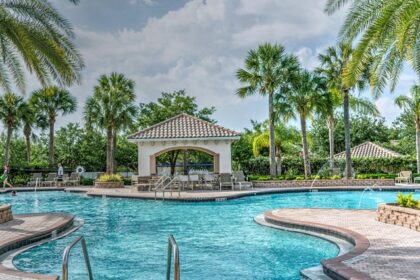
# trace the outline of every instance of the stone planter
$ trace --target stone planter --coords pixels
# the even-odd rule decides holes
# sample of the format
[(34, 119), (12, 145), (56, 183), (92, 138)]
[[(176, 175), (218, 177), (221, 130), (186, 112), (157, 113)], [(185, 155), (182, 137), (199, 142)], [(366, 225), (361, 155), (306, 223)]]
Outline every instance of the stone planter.
[(113, 188), (111, 189), (118, 188), (124, 188), (124, 182), (104, 182), (96, 181), (95, 183), (95, 187), (98, 188)]
[(397, 225), (409, 228), (420, 232), (420, 209), (415, 209), (404, 207), (399, 206), (395, 204), (379, 204), (377, 211), (378, 215), (377, 219), (378, 221), (390, 224)]
[(9, 221), (13, 220), (12, 210), (11, 209), (11, 205), (0, 205), (0, 224), (5, 223)]

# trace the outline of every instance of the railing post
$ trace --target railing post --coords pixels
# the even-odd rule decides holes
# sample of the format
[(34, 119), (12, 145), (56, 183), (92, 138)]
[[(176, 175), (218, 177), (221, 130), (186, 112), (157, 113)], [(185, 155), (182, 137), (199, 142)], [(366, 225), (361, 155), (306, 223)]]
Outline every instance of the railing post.
[(83, 236), (80, 236), (69, 245), (65, 248), (63, 255), (62, 266), (62, 280), (68, 280), (68, 273), (69, 275), (68, 268), (68, 264), (70, 252), (73, 247), (79, 242), (81, 243), (82, 250), (85, 263), (88, 274), (88, 278), (89, 280), (93, 280), (93, 275), (91, 267), (89, 258), (86, 244), (85, 240)]
[(174, 259), (174, 280), (180, 280), (180, 266), (179, 253), (179, 249), (175, 239), (172, 234), (170, 234), (168, 240), (168, 252), (167, 265), (167, 269), (166, 280), (170, 280), (171, 272), (171, 268), (172, 256)]

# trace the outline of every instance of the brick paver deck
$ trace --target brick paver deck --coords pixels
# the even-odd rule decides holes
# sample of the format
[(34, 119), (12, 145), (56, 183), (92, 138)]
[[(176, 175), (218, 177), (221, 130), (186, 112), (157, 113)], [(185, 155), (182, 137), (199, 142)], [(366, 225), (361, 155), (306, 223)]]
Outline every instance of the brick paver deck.
[(352, 240), (355, 245), (353, 251), (331, 260), (323, 261), (324, 271), (331, 269), (332, 274), (338, 274), (341, 278), (336, 279), (357, 279), (408, 280), (420, 279), (420, 232), (397, 226), (379, 222), (375, 220), (377, 215), (375, 211), (365, 210), (321, 209), (280, 209), (265, 213), (265, 220), (272, 223), (291, 228), (296, 228), (342, 236), (348, 240)]
[[(58, 233), (72, 226), (74, 217), (71, 215), (59, 214), (55, 214), (34, 214), (14, 215), (14, 219), (11, 221), (0, 225), (0, 254), (3, 254), (7, 252), (18, 248), (41, 240), (50, 237), (52, 232), (55, 231)], [(59, 278), (55, 276), (42, 275), (18, 271), (0, 264), (0, 280), (31, 280), (35, 279), (50, 280), (55, 280)]]

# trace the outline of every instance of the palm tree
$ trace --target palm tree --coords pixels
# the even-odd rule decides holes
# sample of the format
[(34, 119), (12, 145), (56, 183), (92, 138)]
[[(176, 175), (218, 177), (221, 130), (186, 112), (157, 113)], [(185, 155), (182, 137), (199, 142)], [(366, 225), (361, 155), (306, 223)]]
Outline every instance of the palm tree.
[(31, 141), (36, 138), (35, 133), (34, 135), (33, 130), (35, 127), (39, 127), (43, 129), (44, 129), (48, 126), (47, 121), (42, 117), (44, 116), (38, 116), (35, 112), (33, 108), (27, 103), (25, 107), (25, 110), (23, 114), (21, 119), (23, 128), (23, 134), (25, 139), (26, 147), (27, 160), (28, 166), (31, 162), (32, 149), (31, 146)]
[(55, 124), (56, 120), (59, 115), (63, 116), (72, 113), (76, 111), (77, 107), (77, 102), (76, 98), (71, 95), (67, 90), (54, 86), (50, 86), (34, 91), (30, 98), (29, 103), (38, 116), (38, 118), (43, 118), (48, 121), (49, 131), (49, 148), (48, 155), (49, 165), (53, 166), (55, 161), (54, 146), (54, 142)]
[(47, 85), (53, 80), (62, 85), (67, 86), (80, 81), (80, 71), (84, 67), (83, 60), (72, 41), (74, 36), (71, 26), (68, 21), (61, 16), (49, 1), (39, 0), (7, 0), (0, 3), (0, 12), (2, 20), (0, 22), (0, 52), (2, 60), (0, 66), (0, 86), (10, 91), (13, 83), (21, 91), (25, 91), (25, 78), (23, 64), (25, 64), (28, 71), (34, 73), (43, 86)]
[(306, 70), (302, 70), (298, 78), (294, 82), (290, 91), (286, 98), (288, 104), (290, 104), (295, 109), (300, 120), (302, 144), (304, 164), (304, 168), (305, 178), (308, 178), (311, 174), (311, 170), (307, 137), (307, 120), (313, 113), (319, 101), (325, 93), (322, 80), (320, 77)]
[(360, 77), (356, 84), (350, 87), (344, 82), (344, 74), (345, 66), (351, 58), (352, 54), (352, 49), (349, 45), (343, 44), (338, 45), (340, 46), (327, 48), (325, 54), (320, 54), (319, 59), (322, 65), (315, 71), (326, 80), (326, 84), (328, 91), (334, 95), (338, 95), (342, 101), (343, 107), (344, 122), (346, 167), (345, 177), (349, 179), (352, 175), (351, 149), (350, 132), (350, 99), (351, 91), (355, 88), (363, 89), (365, 84), (365, 76)]
[(352, 0), (328, 0), (325, 10), (328, 14), (332, 14), (347, 4), (350, 4), (346, 18), (340, 32), (340, 41), (350, 43), (357, 42), (353, 55), (346, 69), (346, 84), (351, 85), (355, 83), (363, 74), (367, 67), (372, 56), (374, 60), (371, 71), (372, 71), (371, 83), (375, 94), (379, 94), (385, 87), (387, 80), (391, 80), (391, 90), (395, 89), (399, 75), (403, 69), (404, 61), (408, 61), (420, 78), (420, 22), (419, 18), (420, 10), (419, 0), (389, 0), (385, 1), (381, 0), (360, 1)]
[(12, 93), (7, 93), (0, 98), (0, 118), (7, 130), (7, 136), (5, 146), (4, 163), (9, 165), (10, 157), (10, 152), (11, 140), (13, 132), (19, 125), (23, 114), (25, 110), (26, 105), (22, 97), (19, 96)]
[[(299, 135), (295, 129), (287, 126), (282, 123), (275, 126), (275, 143), (277, 163), (277, 171), (278, 175), (282, 175), (282, 159), (284, 151), (288, 151), (293, 149), (294, 145), (299, 139)], [(269, 148), (269, 131), (263, 131), (254, 136), (252, 143), (253, 145), (253, 152), (254, 156), (258, 156), (263, 148)]]
[(236, 93), (240, 97), (244, 98), (258, 93), (263, 96), (268, 96), (269, 118), (268, 116), (269, 126), (269, 141), (270, 175), (275, 176), (276, 172), (275, 147), (274, 122), (275, 115), (273, 101), (274, 95), (277, 91), (280, 95), (282, 90), (289, 82), (291, 78), (299, 68), (299, 64), (296, 57), (285, 53), (285, 48), (281, 45), (265, 43), (261, 45), (257, 49), (249, 51), (247, 58), (245, 60), (245, 68), (238, 70), (236, 75), (238, 80), (245, 86), (238, 89)]
[[(343, 96), (338, 94), (335, 92), (328, 91), (326, 95), (325, 93), (318, 101), (318, 105), (316, 109), (316, 113), (322, 118), (319, 119), (325, 119), (327, 125), (329, 137), (329, 155), (330, 169), (334, 168), (334, 153), (335, 155), (334, 146), (334, 133), (336, 120), (335, 119), (335, 114), (337, 110), (343, 102)], [(359, 113), (367, 115), (377, 116), (380, 114), (375, 104), (367, 99), (355, 97), (354, 95), (350, 95), (349, 103), (350, 109)]]
[(107, 157), (106, 170), (110, 175), (114, 170), (114, 159), (115, 141), (118, 131), (130, 127), (134, 122), (137, 111), (135, 104), (134, 81), (127, 78), (122, 74), (116, 73), (112, 73), (109, 75), (103, 75), (99, 78), (97, 87), (95, 86), (93, 96), (88, 99), (84, 108), (84, 117), (88, 126), (96, 126), (97, 128), (106, 130), (107, 144)]
[(420, 173), (420, 85), (413, 85), (410, 91), (411, 97), (407, 96), (398, 96), (395, 100), (396, 105), (404, 110), (412, 116), (415, 122), (416, 130), (416, 147), (417, 169), (417, 173)]

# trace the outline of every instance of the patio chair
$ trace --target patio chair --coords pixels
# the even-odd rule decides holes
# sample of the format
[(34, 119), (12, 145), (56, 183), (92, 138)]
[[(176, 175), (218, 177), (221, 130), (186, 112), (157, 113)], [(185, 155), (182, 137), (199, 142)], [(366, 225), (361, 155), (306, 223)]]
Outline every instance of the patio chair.
[(237, 171), (233, 173), (234, 183), (235, 186), (239, 186), (239, 188), (241, 191), (243, 187), (246, 188), (253, 188), (253, 186), (252, 182), (247, 181), (243, 172), (244, 171)]
[(395, 178), (395, 182), (398, 183), (406, 182), (407, 183), (411, 183), (412, 179), (412, 172), (410, 171), (402, 171), (397, 175), (399, 176)]
[(189, 176), (187, 175), (178, 175), (178, 179), (181, 186), (182, 191), (183, 190), (187, 187), (188, 189), (189, 183)]
[(56, 185), (57, 178), (57, 174), (55, 173), (48, 173), (47, 177), (45, 179), (42, 183), (43, 186), (48, 186), (52, 187)]
[(228, 187), (232, 190), (234, 189), (234, 185), (232, 177), (230, 173), (221, 173), (219, 177), (219, 185), (221, 191), (223, 187)]
[(78, 173), (74, 172), (72, 172), (68, 178), (63, 182), (67, 185), (79, 186), (80, 184), (80, 177)]
[(32, 177), (30, 179), (27, 183), (27, 187), (33, 187), (37, 185), (38, 183), (38, 187), (41, 183), (42, 181), (42, 173), (32, 173)]
[(216, 179), (215, 181), (215, 176), (212, 174), (204, 174), (203, 179), (203, 188), (210, 188), (212, 191), (215, 185)]
[(199, 175), (189, 175), (189, 181), (191, 185), (192, 189), (193, 191), (194, 189), (194, 187), (197, 186), (200, 181)]

